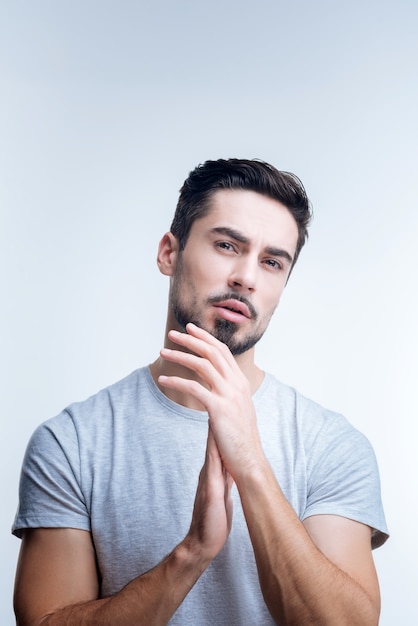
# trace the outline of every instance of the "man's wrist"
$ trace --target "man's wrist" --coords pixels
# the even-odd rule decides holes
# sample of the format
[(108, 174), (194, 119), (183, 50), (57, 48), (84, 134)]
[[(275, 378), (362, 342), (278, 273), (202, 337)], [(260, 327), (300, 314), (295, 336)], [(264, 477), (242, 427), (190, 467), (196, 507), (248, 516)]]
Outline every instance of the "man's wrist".
[(186, 573), (188, 573), (198, 579), (212, 561), (212, 558), (207, 555), (199, 542), (189, 534), (184, 539), (174, 550), (172, 554), (175, 567)]

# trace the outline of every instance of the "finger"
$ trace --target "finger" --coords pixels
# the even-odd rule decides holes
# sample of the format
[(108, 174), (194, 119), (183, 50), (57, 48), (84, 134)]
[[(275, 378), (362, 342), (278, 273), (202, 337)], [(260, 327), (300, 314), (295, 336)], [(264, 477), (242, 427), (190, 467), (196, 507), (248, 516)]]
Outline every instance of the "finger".
[(232, 368), (240, 369), (236, 362), (236, 361), (227, 345), (218, 339), (213, 335), (204, 329), (192, 323), (188, 323), (186, 327), (187, 332), (187, 336), (191, 337), (192, 336), (202, 340), (206, 346), (211, 346), (218, 349), (219, 351), (225, 358)]
[(180, 333), (174, 330), (167, 333), (171, 341), (193, 353), (198, 356), (208, 359), (219, 371), (223, 371), (226, 365), (230, 367), (236, 362), (231, 353), (225, 344), (219, 341), (216, 343), (208, 341), (208, 337), (213, 337), (207, 333), (201, 337), (196, 337), (187, 333)]
[(206, 454), (207, 459), (214, 460), (218, 464), (220, 469), (223, 470), (222, 466), (221, 459), (217, 445), (211, 428), (209, 426), (208, 431)]
[(170, 376), (160, 375), (158, 378), (158, 382), (164, 387), (178, 391), (185, 394), (189, 394), (201, 403), (209, 413), (210, 399), (211, 401), (210, 391), (200, 383), (196, 381), (175, 376)]
[(235, 359), (233, 358), (232, 354), (226, 344), (219, 340), (214, 335), (202, 328), (193, 323), (188, 323), (186, 326), (187, 336), (202, 340), (206, 346), (211, 346), (218, 349), (225, 357), (229, 359), (230, 363), (235, 363)]
[(164, 347), (160, 352), (161, 357), (166, 360), (183, 366), (198, 374), (211, 388), (219, 388), (222, 382), (222, 375), (214, 365), (206, 358), (178, 350), (172, 350)]
[(226, 479), (225, 486), (224, 498), (225, 504), (225, 509), (227, 517), (227, 525), (229, 532), (232, 526), (233, 508), (233, 501), (232, 497), (231, 490), (233, 484), (233, 480), (228, 473), (227, 481)]
[(215, 366), (218, 371), (224, 375), (229, 371), (237, 367), (235, 360), (227, 346), (205, 331), (194, 325), (188, 324), (187, 329), (189, 333), (183, 333), (176, 331), (169, 331), (169, 337), (173, 342), (202, 357), (207, 359)]
[(200, 481), (206, 480), (205, 481), (213, 479), (218, 483), (218, 481), (225, 481), (225, 490), (226, 488), (226, 481), (224, 468), (214, 436), (210, 428), (209, 427), (205, 456), (205, 461), (200, 474)]

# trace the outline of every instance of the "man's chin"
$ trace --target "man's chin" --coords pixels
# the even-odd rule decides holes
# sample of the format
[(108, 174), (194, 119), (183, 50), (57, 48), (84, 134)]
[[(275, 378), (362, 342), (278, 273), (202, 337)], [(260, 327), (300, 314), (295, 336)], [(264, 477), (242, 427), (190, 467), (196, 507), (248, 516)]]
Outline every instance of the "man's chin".
[(238, 324), (223, 319), (221, 320), (216, 320), (215, 329), (212, 333), (218, 340), (227, 345), (230, 351), (234, 356), (238, 356), (250, 350), (259, 340), (262, 336), (254, 335), (248, 335), (243, 337), (239, 337), (239, 332), (240, 328)]
[(212, 324), (205, 324), (202, 320), (183, 315), (182, 311), (177, 310), (175, 313), (176, 320), (182, 329), (186, 332), (186, 327), (188, 323), (192, 323), (206, 331), (228, 347), (233, 356), (238, 356), (250, 350), (259, 340), (262, 336), (254, 335), (240, 337), (240, 325), (234, 322), (220, 318), (216, 318)]

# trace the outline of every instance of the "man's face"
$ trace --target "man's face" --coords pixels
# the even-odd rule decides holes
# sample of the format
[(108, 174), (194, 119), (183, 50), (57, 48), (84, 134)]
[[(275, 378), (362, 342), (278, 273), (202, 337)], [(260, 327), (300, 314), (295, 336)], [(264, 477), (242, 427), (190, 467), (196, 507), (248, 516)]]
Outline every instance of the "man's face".
[(295, 252), (298, 235), (297, 224), (287, 208), (277, 201), (252, 191), (236, 190), (218, 190), (211, 199), (211, 208), (207, 215), (194, 221), (184, 250), (179, 253), (172, 279), (170, 302), (173, 314), (178, 324), (184, 329), (188, 322), (192, 322), (206, 330), (226, 344), (234, 355), (242, 354), (253, 347), (263, 334), (278, 303), (290, 271)]

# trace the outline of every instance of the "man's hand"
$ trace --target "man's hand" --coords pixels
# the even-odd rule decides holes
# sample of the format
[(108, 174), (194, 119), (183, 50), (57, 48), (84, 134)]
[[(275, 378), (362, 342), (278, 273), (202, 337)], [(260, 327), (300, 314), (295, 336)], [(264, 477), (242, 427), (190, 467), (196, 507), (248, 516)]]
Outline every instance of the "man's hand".
[(184, 543), (190, 545), (191, 550), (197, 552), (207, 566), (220, 551), (228, 538), (232, 523), (233, 505), (231, 495), (231, 489), (233, 482), (230, 476), (223, 466), (211, 429), (209, 428), (205, 461), (200, 474), (190, 529)]
[(204, 406), (209, 415), (209, 422), (223, 463), (235, 481), (240, 473), (249, 469), (259, 460), (264, 459), (257, 426), (255, 410), (252, 402), (250, 385), (227, 346), (218, 340), (209, 333), (193, 324), (187, 324), (187, 334), (176, 331), (169, 331), (170, 340), (188, 351), (163, 349), (160, 354), (166, 360), (187, 368), (193, 372), (200, 380), (191, 379), (174, 376), (160, 376), (159, 381), (161, 385), (192, 396)]

